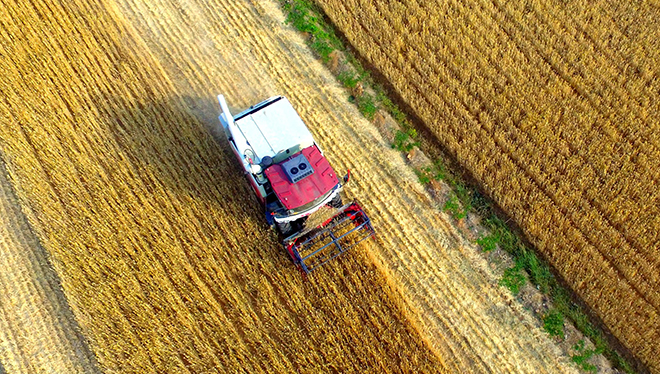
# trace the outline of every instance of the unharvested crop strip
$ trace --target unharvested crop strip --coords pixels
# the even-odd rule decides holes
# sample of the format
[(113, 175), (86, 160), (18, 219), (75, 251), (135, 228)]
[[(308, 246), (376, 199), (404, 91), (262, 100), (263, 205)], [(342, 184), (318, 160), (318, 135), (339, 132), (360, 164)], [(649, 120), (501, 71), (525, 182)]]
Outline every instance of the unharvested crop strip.
[[(527, 157), (521, 157), (518, 159), (525, 159), (529, 157)], [(523, 136), (525, 135), (524, 133), (520, 133), (519, 136)], [(528, 175), (535, 175), (535, 173), (529, 174), (529, 172), (528, 171)], [(545, 184), (545, 183), (541, 181), (536, 181), (543, 184)], [(466, 108), (469, 109), (469, 107), (466, 102)], [(530, 144), (532, 143), (526, 142), (523, 143)], [(425, 59), (425, 61), (430, 61), (427, 59)], [(623, 264), (626, 265), (625, 261)], [(419, 74), (425, 74), (423, 73), (419, 72), (421, 73)], [(607, 254), (605, 254), (606, 256), (607, 258)], [(612, 259), (610, 256), (610, 260)], [(621, 264), (618, 265), (621, 266)], [(610, 224), (611, 226), (611, 221)], [(641, 295), (643, 295), (642, 293)]]
[[(360, 43), (355, 40), (359, 40), (358, 35), (364, 35), (365, 31), (357, 32), (352, 28), (350, 33), (345, 32), (348, 29), (344, 29), (344, 31), (349, 38), (357, 45), (359, 50), (363, 52), (365, 51), (366, 45), (360, 45)], [(389, 71), (401, 61), (398, 60), (392, 60), (388, 62), (386, 61), (377, 60), (381, 68), (385, 67), (385, 71), (389, 72)], [(410, 81), (414, 82), (416, 78), (417, 79), (415, 74), (412, 74), (413, 72), (409, 70), (403, 70), (402, 72), (398, 72), (394, 73), (391, 77), (395, 77), (407, 76), (409, 79), (409, 83)], [(576, 227), (586, 227), (582, 224), (585, 222), (583, 218), (578, 216), (574, 216), (574, 217), (570, 219), (574, 221), (569, 225)], [(409, 96), (410, 101), (415, 101), (412, 99), (419, 100), (420, 95), (427, 95), (434, 90), (429, 91), (428, 89), (422, 89), (421, 91), (417, 91), (417, 94)], [(501, 135), (503, 134), (492, 133), (495, 135), (500, 136), (497, 139), (501, 146), (506, 143), (506, 138)], [(599, 205), (596, 200), (593, 200), (593, 195), (587, 195), (587, 202), (591, 201), (591, 204), (594, 204), (597, 208)], [(640, 327), (639, 332), (640, 334), (648, 338), (650, 331)], [(455, 136), (454, 134), (460, 133), (461, 129), (455, 127), (450, 130), (453, 130), (447, 133), (452, 135), (450, 136)], [(641, 318), (657, 318), (657, 313), (651, 312), (647, 316)], [(471, 157), (469, 152), (461, 152), (461, 156), (465, 156), (468, 161)], [(419, 106), (413, 105), (413, 107), (424, 108), (429, 108), (429, 104), (428, 102)], [(506, 204), (511, 204), (513, 201), (506, 197), (508, 193), (505, 193), (501, 195), (500, 194), (501, 198), (506, 198), (509, 202)], [(647, 356), (647, 357), (651, 357), (653, 355), (648, 355), (648, 350), (642, 348), (641, 353)], [(644, 258), (646, 255), (642, 253), (635, 254), (634, 252), (631, 252), (631, 255), (636, 256), (642, 256), (639, 258)], [(447, 103), (451, 106), (454, 101), (453, 97), (448, 99), (445, 99)], [(406, 90), (410, 89), (410, 86), (406, 87), (405, 83), (403, 86), (398, 86), (400, 90), (404, 86), (403, 92), (406, 92)], [(388, 56), (382, 53), (378, 53), (379, 58), (387, 58)], [(535, 172), (528, 170), (528, 174), (530, 177), (534, 177)], [(615, 225), (617, 224), (610, 221), (609, 223), (610, 227), (614, 228), (618, 227)], [(602, 217), (599, 212), (595, 215), (591, 215), (592, 218)], [(370, 49), (369, 53), (373, 54), (368, 58), (373, 58), (374, 54), (377, 53)], [(561, 190), (557, 190), (558, 193), (564, 194), (567, 192)], [(586, 230), (585, 233), (593, 233), (596, 231), (590, 230)], [(610, 308), (617, 304), (616, 300), (612, 305), (610, 302)], [(519, 157), (515, 157), (520, 161), (517, 162), (522, 162), (523, 158)], [(565, 170), (571, 170), (569, 169), (575, 166), (569, 166), (575, 163), (567, 165), (570, 168)], [(351, 12), (346, 12), (345, 8), (343, 12), (344, 14), (348, 14)], [(395, 86), (402, 82), (397, 80)], [(567, 211), (563, 212), (562, 216), (566, 215)], [(602, 208), (598, 208), (599, 211), (605, 210)], [(502, 175), (500, 172), (494, 175)], [(542, 186), (546, 183), (542, 183), (538, 186)], [(608, 320), (612, 321), (611, 317), (608, 317)], [(539, 238), (545, 241), (547, 239)], [(630, 270), (634, 273), (636, 270)], [(366, 6), (361, 10), (364, 11)], [(356, 25), (353, 21), (352, 25)], [(423, 72), (422, 75), (417, 76), (419, 77), (423, 76)], [(600, 227), (604, 227), (601, 223)], [(627, 326), (626, 328), (628, 329), (631, 327)], [(529, 149), (524, 152), (529, 152)], [(572, 163), (576, 160), (571, 160)], [(442, 137), (441, 133), (438, 135)], [(604, 305), (605, 308), (609, 306)], [(362, 18), (368, 18), (367, 16)], [(470, 108), (467, 105), (466, 108)], [(469, 135), (467, 138), (471, 138)], [(487, 174), (481, 174), (485, 176)], [(640, 308), (643, 310), (646, 308)], [(651, 279), (656, 279), (654, 278), (648, 278)], [(403, 95), (404, 97), (407, 95)], [(537, 183), (539, 182), (537, 179)], [(656, 317), (652, 316), (656, 315)], [(479, 137), (476, 138), (479, 139)]]
[[(596, 217), (599, 217), (599, 215), (596, 215)], [(626, 263), (627, 262), (622, 263), (625, 265)], [(535, 175), (533, 174), (528, 174), (531, 175)], [(611, 221), (610, 224), (611, 225), (612, 225)], [(621, 266), (621, 264), (618, 265)], [(421, 74), (423, 74), (422, 72)], [(521, 159), (523, 159), (522, 157)]]

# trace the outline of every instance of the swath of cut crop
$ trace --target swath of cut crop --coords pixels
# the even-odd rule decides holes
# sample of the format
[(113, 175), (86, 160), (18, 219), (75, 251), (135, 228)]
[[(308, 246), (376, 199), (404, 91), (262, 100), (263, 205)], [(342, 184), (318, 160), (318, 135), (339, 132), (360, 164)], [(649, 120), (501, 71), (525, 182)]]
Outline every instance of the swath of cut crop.
[(658, 309), (660, 305), (660, 262), (657, 256), (660, 227), (660, 142), (660, 120), (658, 108), (658, 9), (649, 4), (628, 6), (604, 2), (595, 7), (582, 1), (519, 4), (499, 1), (402, 2), (320, 1), (321, 6), (358, 51), (386, 77), (398, 94), (426, 124), (428, 132), (478, 179), (502, 208), (511, 215), (576, 292), (588, 303), (617, 338), (654, 372), (660, 372), (660, 345), (648, 343), (660, 340)]

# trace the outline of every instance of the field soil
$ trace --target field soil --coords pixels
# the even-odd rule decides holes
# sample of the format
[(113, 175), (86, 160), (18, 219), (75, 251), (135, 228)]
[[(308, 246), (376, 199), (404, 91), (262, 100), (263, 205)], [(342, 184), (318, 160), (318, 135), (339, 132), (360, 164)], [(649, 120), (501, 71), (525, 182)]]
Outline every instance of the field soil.
[[(135, 1), (3, 2), (0, 11), (0, 112), (3, 116), (0, 142), (11, 185), (33, 231), (50, 258), (80, 329), (104, 372), (381, 372), (535, 373), (578, 372), (534, 320), (497, 282), (483, 259), (465, 242), (433, 203), (404, 161), (347, 99), (347, 94), (304, 45), (302, 37), (287, 26), (275, 1), (187, 1)], [(350, 169), (353, 176), (345, 196), (361, 200), (378, 233), (376, 237), (303, 280), (265, 223), (261, 210), (226, 143), (218, 135), (216, 94), (223, 93), (235, 112), (279, 93), (290, 98), (337, 171)], [(71, 370), (95, 370), (94, 358), (83, 355), (75, 362), (62, 363)], [(26, 366), (18, 354), (0, 356), (4, 368)], [(19, 324), (20, 310), (3, 308), (8, 324)], [(6, 338), (18, 351), (34, 342)], [(8, 275), (21, 272), (20, 263), (2, 270)], [(40, 276), (34, 271), (25, 275), (38, 280)]]

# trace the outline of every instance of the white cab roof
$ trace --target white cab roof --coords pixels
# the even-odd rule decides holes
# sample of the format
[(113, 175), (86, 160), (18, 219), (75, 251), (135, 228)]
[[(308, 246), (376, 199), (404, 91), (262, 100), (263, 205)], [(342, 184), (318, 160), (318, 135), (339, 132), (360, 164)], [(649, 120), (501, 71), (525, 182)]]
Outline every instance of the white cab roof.
[(303, 148), (310, 146), (314, 143), (313, 137), (300, 117), (290, 103), (285, 97), (274, 97), (254, 106), (236, 116), (235, 125), (236, 124), (259, 159), (268, 156), (273, 157), (278, 153), (299, 145)]

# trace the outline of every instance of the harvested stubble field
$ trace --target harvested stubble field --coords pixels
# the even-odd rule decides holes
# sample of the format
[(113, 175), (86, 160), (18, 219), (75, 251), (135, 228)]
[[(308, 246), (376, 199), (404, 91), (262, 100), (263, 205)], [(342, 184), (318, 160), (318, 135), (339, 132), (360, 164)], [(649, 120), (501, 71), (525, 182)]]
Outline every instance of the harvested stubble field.
[[(10, 245), (44, 249), (52, 265), (22, 257), (3, 269), (2, 286), (7, 289), (15, 272), (37, 283), (39, 276), (59, 278), (63, 293), (42, 288), (39, 301), (20, 289), (2, 296), (18, 306), (3, 308), (2, 326), (23, 335), (19, 340), (3, 334), (0, 358), (3, 367), (24, 367), (26, 371), (90, 372), (98, 365), (103, 372), (516, 372), (543, 373), (576, 371), (535, 322), (498, 284), (485, 262), (461, 239), (439, 213), (403, 161), (346, 100), (346, 94), (307, 49), (299, 35), (283, 25), (284, 17), (272, 1), (163, 1), (156, 5), (146, 1), (79, 1), (2, 1), (0, 8), (0, 114), (0, 145), (11, 184), (13, 212), (27, 222), (39, 241), (25, 237)], [(351, 168), (354, 176), (346, 194), (360, 198), (373, 218), (379, 236), (303, 281), (270, 231), (226, 144), (213, 138), (209, 128), (217, 126), (215, 94), (224, 93), (233, 109), (241, 109), (274, 94), (285, 94), (297, 108), (337, 169)], [(26, 330), (21, 308), (30, 303), (43, 303), (44, 310), (67, 301), (76, 320), (50, 317), (52, 326), (37, 333)], [(49, 364), (24, 353), (26, 348), (47, 344), (60, 359)], [(77, 344), (89, 346), (78, 349), (78, 361), (67, 349)], [(53, 344), (55, 334), (65, 344)]]
[(62, 292), (58, 279), (48, 262), (48, 257), (21, 211), (15, 194), (7, 177), (4, 163), (0, 160), (0, 270), (0, 284), (2, 291), (0, 295), (0, 364), (0, 373), (20, 373), (37, 372), (49, 367), (58, 368), (70, 368), (72, 372), (99, 372), (95, 359), (88, 347)]
[(630, 349), (652, 372), (660, 373), (660, 184), (660, 9), (657, 2), (456, 0), (452, 1), (352, 1), (318, 0), (325, 12), (362, 56), (389, 82), (397, 95), (425, 125), (424, 132), (431, 139), (429, 147), (440, 146), (451, 153), (516, 222), (562, 276), (586, 302), (620, 342)]

